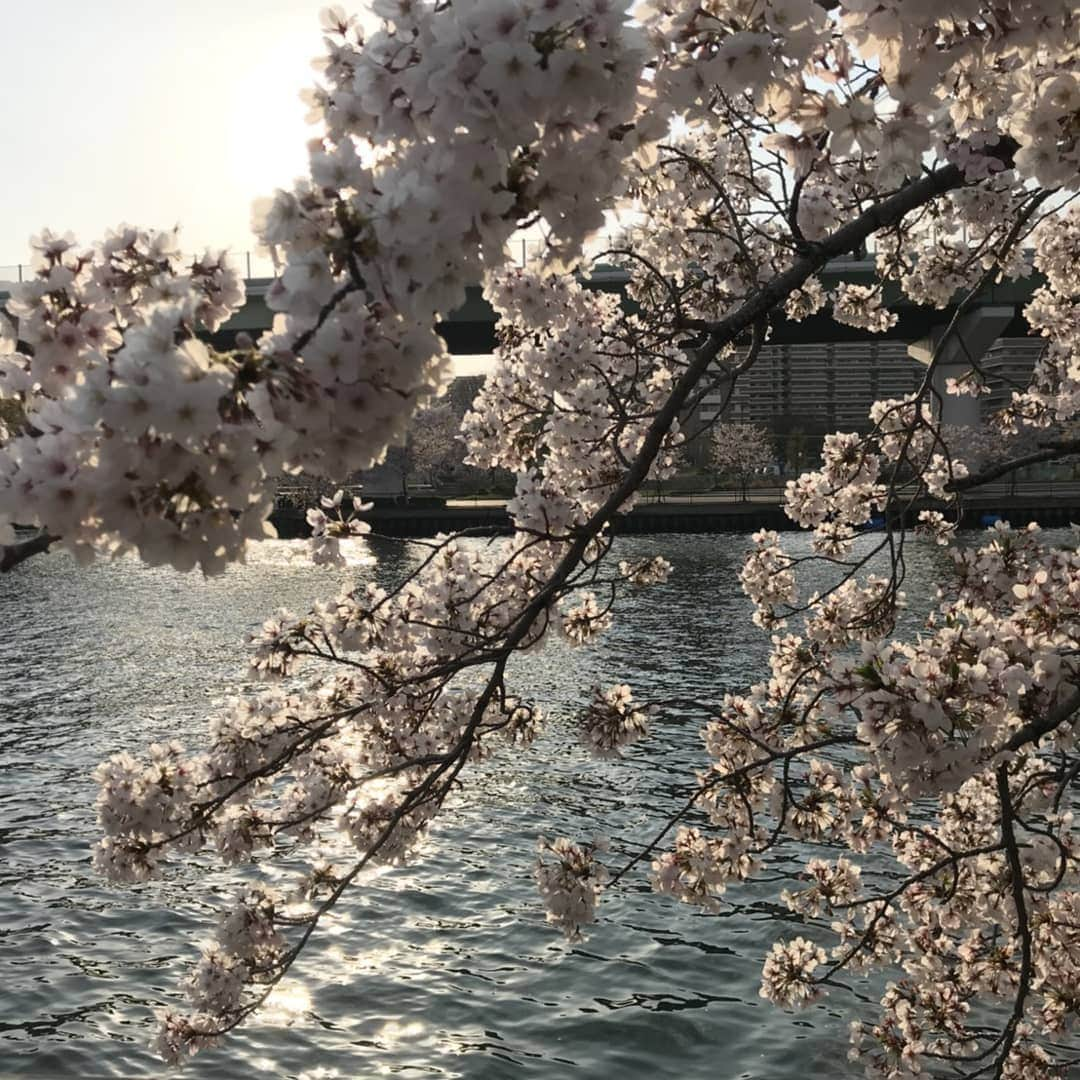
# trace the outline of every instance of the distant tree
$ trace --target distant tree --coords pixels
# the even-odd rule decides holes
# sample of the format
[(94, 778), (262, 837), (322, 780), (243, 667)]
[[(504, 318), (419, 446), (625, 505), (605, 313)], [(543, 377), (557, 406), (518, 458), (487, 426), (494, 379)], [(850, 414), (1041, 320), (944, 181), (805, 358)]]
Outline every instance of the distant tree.
[(736, 480), (740, 488), (742, 500), (746, 500), (749, 477), (755, 472), (773, 463), (775, 456), (772, 440), (767, 430), (759, 425), (735, 422), (719, 424), (712, 433), (711, 464), (718, 477), (725, 476)]
[(440, 403), (418, 412), (413, 419), (403, 446), (392, 448), (387, 457), (400, 476), (402, 497), (408, 498), (410, 481), (434, 486), (439, 477), (462, 464), (465, 453), (465, 444), (460, 432), (460, 418), (449, 405)]

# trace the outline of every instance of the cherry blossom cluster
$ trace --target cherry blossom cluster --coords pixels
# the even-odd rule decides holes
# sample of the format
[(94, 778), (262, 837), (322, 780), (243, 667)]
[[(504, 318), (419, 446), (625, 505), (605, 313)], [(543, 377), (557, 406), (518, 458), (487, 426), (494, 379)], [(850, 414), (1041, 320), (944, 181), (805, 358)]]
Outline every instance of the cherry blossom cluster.
[(326, 12), (325, 85), (311, 95), (312, 115), (324, 131), (311, 150), (311, 177), (259, 207), (256, 229), (281, 266), (267, 301), (283, 317), (256, 350), (221, 358), (193, 338), (199, 330), (213, 330), (243, 301), (243, 287), (219, 257), (180, 266), (173, 236), (122, 230), (93, 253), (78, 252), (68, 239), (42, 235), (36, 276), (8, 304), (30, 353), (3, 364), (4, 395), (28, 395), (28, 433), (6, 444), (0, 466), (0, 537), (11, 542), (10, 524), (40, 525), (78, 554), (135, 547), (146, 560), (212, 571), (241, 556), (246, 539), (266, 535), (268, 477), (300, 467), (334, 477), (372, 466), (403, 435), (410, 413), (444, 387), (449, 359), (433, 323), (463, 300), (465, 284), (504, 262), (504, 246), (520, 220), (540, 214), (548, 225), (553, 253), (572, 260), (621, 184), (619, 163), (666, 123), (640, 78), (646, 43), (616, 7), (585, 2), (538, 8), (522, 3), (388, 6), (383, 27), (368, 40), (339, 8)]
[[(699, 799), (719, 835), (686, 828), (654, 863), (656, 886), (689, 902), (711, 906), (729, 885), (766, 866), (785, 838), (845, 847), (874, 861), (810, 858), (801, 885), (783, 893), (788, 906), (837, 941), (830, 951), (822, 937), (777, 943), (764, 964), (762, 995), (787, 1006), (805, 1004), (827, 988), (836, 970), (901, 969), (902, 977), (887, 987), (878, 1024), (857, 1023), (855, 1037), (869, 1076), (917, 1075), (934, 1057), (982, 1059), (1001, 1052), (1003, 1076), (1045, 1075), (1022, 1070), (1043, 1058), (1047, 1077), (1059, 1066), (1043, 1040), (1069, 1033), (1076, 1019), (1073, 925), (1067, 912), (1080, 902), (1080, 847), (1067, 797), (1075, 767), (1076, 661), (1080, 630), (1080, 559), (1075, 550), (1045, 544), (1037, 527), (1017, 533), (999, 525), (981, 547), (954, 547), (955, 585), (944, 588), (919, 637), (907, 643), (888, 639), (889, 620), (867, 620), (867, 605), (882, 605), (883, 582), (870, 579), (861, 590), (838, 588), (809, 605), (808, 636), (774, 636), (770, 680), (727, 698), (703, 734), (712, 765), (700, 778)], [(992, 1040), (978, 1018), (983, 1001), (1019, 996), (1024, 1021)], [(770, 537), (760, 536), (758, 552), (770, 547)], [(891, 855), (897, 871), (882, 872)]]
[[(372, 509), (373, 504), (364, 502), (360, 496), (352, 496), (351, 501), (351, 511), (346, 515), (341, 512), (344, 496), (344, 489), (338, 489), (333, 496), (321, 498), (321, 507), (307, 509), (306, 520), (311, 529), (310, 546), (312, 561), (318, 565), (333, 565), (341, 567), (347, 565), (339, 543), (342, 538), (358, 538), (371, 532), (370, 524), (355, 515)], [(329, 518), (328, 511), (335, 513), (336, 518)]]
[[(169, 854), (182, 855), (211, 845), (227, 864), (268, 856), (280, 836), (321, 844), (336, 836), (355, 851), (355, 868), (333, 876), (313, 864), (306, 891), (329, 879), (331, 896), (311, 913), (278, 928), (287, 943), (291, 928), (308, 928), (332, 906), (340, 888), (368, 867), (399, 864), (416, 856), (461, 767), (497, 752), (521, 751), (533, 741), (543, 722), (540, 708), (512, 695), (500, 672), (479, 689), (468, 670), (493, 663), (501, 673), (507, 637), (521, 648), (536, 647), (555, 626), (568, 636), (596, 632), (610, 620), (586, 585), (613, 591), (662, 581), (670, 567), (662, 558), (644, 558), (609, 577), (599, 577), (595, 561), (578, 570), (558, 589), (550, 588), (574, 539), (523, 533), (479, 547), (446, 537), (438, 538), (416, 572), (394, 591), (348, 583), (334, 600), (317, 604), (303, 617), (281, 610), (250, 638), (252, 673), (270, 684), (264, 693), (231, 702), (211, 721), (207, 749), (186, 753), (177, 743), (152, 748), (148, 759), (121, 754), (99, 767), (99, 818), (105, 835), (94, 854), (96, 867), (116, 881), (139, 881), (161, 872)], [(296, 949), (286, 943), (273, 963), (256, 964), (219, 944), (208, 949), (192, 977), (194, 1013), (163, 1016), (160, 1048), (171, 1058), (198, 1051), (242, 1021), (288, 971)], [(582, 726), (598, 753), (609, 753), (645, 735), (644, 715), (625, 686), (596, 694)], [(603, 878), (599, 868), (587, 873), (568, 855), (575, 870), (544, 877), (549, 903), (570, 933), (585, 923)], [(356, 519), (339, 514), (345, 499), (337, 494), (311, 515), (322, 533), (354, 529)], [(303, 667), (329, 664), (330, 675), (311, 675)], [(553, 850), (571, 852), (571, 841), (558, 841)], [(234, 909), (224, 917), (229, 924), (245, 917)], [(604, 548), (594, 543), (593, 561)], [(307, 674), (302, 690), (294, 680)]]
[[(814, 530), (812, 556), (791, 556), (777, 533), (758, 533), (740, 577), (762, 627), (783, 630), (796, 619), (801, 631), (774, 636), (769, 680), (726, 699), (703, 733), (711, 767), (698, 775), (697, 807), (705, 810), (716, 833), (684, 826), (652, 865), (657, 889), (710, 908), (729, 886), (767, 867), (787, 840), (845, 848), (863, 860), (813, 858), (806, 862), (802, 886), (784, 891), (789, 908), (812, 923), (815, 935), (777, 944), (764, 962), (762, 995), (790, 1008), (818, 998), (839, 971), (900, 970), (882, 996), (879, 1022), (853, 1024), (853, 1053), (872, 1077), (915, 1077), (940, 1061), (952, 1061), (961, 1074), (1022, 1078), (1060, 1075), (1075, 1028), (1080, 970), (1071, 965), (1073, 927), (1064, 913), (1077, 903), (1077, 846), (1070, 803), (1079, 695), (1076, 663), (1080, 583), (1075, 545), (1045, 544), (1036, 528), (1017, 534), (1002, 526), (978, 549), (956, 544), (955, 493), (979, 482), (976, 472), (1009, 460), (1044, 459), (1076, 450), (1067, 429), (1077, 414), (1069, 359), (1075, 352), (1076, 210), (1047, 217), (1033, 233), (1035, 267), (1048, 279), (1025, 313), (1050, 342), (1032, 381), (996, 426), (968, 433), (939, 425), (927, 390), (937, 356), (921, 390), (907, 399), (875, 404), (869, 433), (826, 437), (821, 469), (789, 483), (785, 504), (794, 521)], [(953, 225), (996, 205), (998, 218), (951, 240), (962, 259), (934, 270), (918, 228), (891, 240), (913, 261), (940, 306), (980, 281), (1026, 274), (1031, 266), (1015, 252), (1039, 201), (1018, 193), (1015, 178), (995, 169), (988, 189), (963, 189), (949, 197)], [(915, 640), (888, 640), (905, 603), (896, 549), (906, 515), (917, 513), (921, 529), (950, 550), (955, 574)], [(855, 556), (857, 532), (875, 511), (896, 514), (887, 535), (867, 556)], [(800, 569), (819, 555), (837, 567), (837, 581), (823, 592), (805, 590)], [(885, 251), (878, 267), (913, 292), (911, 273)], [(867, 572), (870, 559), (892, 554), (888, 576)], [(1002, 1026), (990, 1018), (1001, 1000), (1014, 1018)], [(956, 392), (980, 388), (978, 369)]]
[[(265, 202), (256, 215), (256, 232), (282, 263), (267, 302), (284, 316), (281, 327), (264, 349), (287, 348), (299, 336), (304, 365), (315, 372), (325, 395), (320, 420), (339, 449), (338, 472), (367, 467), (393, 441), (401, 441), (410, 412), (442, 388), (448, 375), (447, 353), (431, 327), (465, 300), (465, 286), (504, 266), (506, 244), (522, 219), (544, 219), (553, 258), (573, 261), (587, 232), (603, 224), (603, 209), (620, 190), (620, 163), (665, 123), (639, 82), (646, 49), (640, 32), (626, 25), (619, 7), (581, 1), (538, 6), (518, 1), (443, 5), (395, 4), (382, 8), (383, 26), (366, 40), (356, 21), (336, 7), (323, 13), (327, 53), (323, 65), (324, 85), (311, 95), (312, 119), (322, 124), (322, 136), (311, 145), (311, 178)], [(302, 415), (286, 421), (303, 429), (304, 443), (325, 442)]]
[(96, 546), (116, 551), (134, 547), (146, 561), (187, 568), (198, 562), (210, 573), (239, 555), (246, 539), (265, 536), (270, 499), (249, 480), (280, 469), (271, 433), (261, 428), (244, 399), (250, 380), (245, 359), (217, 354), (194, 335), (216, 329), (244, 300), (243, 284), (221, 254), (183, 263), (173, 234), (120, 229), (95, 250), (80, 250), (71, 238), (44, 233), (35, 240), (34, 277), (15, 288), (7, 310), (18, 319), (18, 336), (26, 352), (14, 351), (14, 341), (0, 342), (0, 395), (19, 401), (26, 422), (0, 448), (0, 527), (10, 541), (11, 524), (38, 525), (82, 557), (91, 557)]
[(671, 563), (661, 556), (654, 556), (635, 560), (622, 560), (618, 565), (620, 575), (633, 585), (646, 586), (663, 583), (667, 581), (672, 569)]
[(758, 867), (753, 855), (753, 840), (752, 836), (709, 837), (696, 828), (680, 828), (671, 847), (652, 862), (653, 886), (659, 892), (669, 894), (679, 900), (712, 909), (726, 890), (728, 882), (745, 880)]
[(1076, 276), (1076, 267), (1080, 261), (1080, 211), (1074, 203), (1065, 215), (1048, 219), (1034, 234), (1036, 268), (1045, 276), (1046, 284), (1037, 290), (1024, 312), (1033, 329), (1048, 339), (1046, 348), (1038, 361), (1030, 386), (1023, 392), (1014, 394), (1013, 412), (1016, 417), (1038, 426), (1072, 422), (1080, 411), (1080, 371), (1077, 367), (1076, 357), (1080, 342), (1080, 318), (1077, 313), (1080, 290)]
[(630, 687), (623, 683), (606, 689), (596, 688), (591, 704), (581, 719), (581, 741), (593, 755), (601, 758), (619, 756), (620, 748), (631, 744), (649, 735), (646, 714), (636, 706)]
[(837, 289), (833, 297), (832, 310), (833, 318), (838, 322), (876, 333), (883, 333), (896, 324), (897, 316), (882, 306), (881, 287), (877, 287), (842, 284)]
[(538, 855), (535, 867), (535, 875), (540, 892), (547, 908), (547, 921), (556, 925), (573, 941), (582, 939), (582, 928), (594, 922), (597, 900), (608, 878), (607, 870), (596, 856), (602, 845), (584, 843), (576, 845), (563, 837), (550, 842), (542, 836), (538, 842)]
[[(507, 507), (519, 529), (558, 537), (587, 522), (604, 505), (639, 449), (676, 376), (682, 353), (660, 342), (650, 356), (641, 347), (648, 330), (622, 312), (618, 296), (588, 290), (571, 277), (547, 278), (514, 270), (489, 282), (489, 297), (500, 317), (500, 364), (488, 378), (463, 424), (472, 464), (484, 467), (502, 467), (518, 474), (516, 494)], [(676, 449), (683, 438), (675, 421), (648, 475), (657, 480), (673, 474)], [(637, 498), (634, 491), (616, 509), (629, 511)]]
[(976, 286), (983, 274), (991, 270), (999, 280), (1026, 276), (1032, 271), (1026, 243), (1017, 243), (1003, 251), (1001, 242), (1018, 211), (1032, 195), (1023, 178), (1012, 168), (995, 173), (987, 182), (953, 191), (931, 212), (912, 224), (901, 243), (879, 245), (875, 260), (879, 274), (896, 279), (907, 296), (917, 303), (943, 309), (959, 295)]
[[(844, 1), (831, 7), (808, 0), (768, 0), (760, 5), (730, 2), (685, 9), (648, 1), (636, 11), (660, 60), (656, 77), (658, 95), (690, 119), (713, 125), (741, 95), (752, 96), (754, 112), (777, 127), (777, 140), (800, 173), (808, 173), (826, 154), (831, 161), (858, 160), (861, 171), (876, 173), (878, 182), (892, 184), (919, 173), (925, 152), (937, 148), (951, 152), (974, 180), (992, 172), (980, 150), (1005, 134), (1018, 140), (1017, 168), (1023, 176), (1049, 188), (1074, 179), (1080, 163), (1076, 119), (1080, 112), (1080, 94), (1065, 40), (1046, 34), (1047, 26), (1062, 26), (1067, 41), (1075, 31), (1075, 11), (1059, 0), (1007, 6), (964, 0), (946, 4)], [(950, 89), (943, 106), (941, 87)]]
[(814, 979), (814, 972), (828, 960), (824, 950), (805, 938), (798, 937), (788, 941), (775, 944), (764, 962), (761, 996), (778, 1004), (790, 1007), (804, 1005), (818, 997), (820, 993)]

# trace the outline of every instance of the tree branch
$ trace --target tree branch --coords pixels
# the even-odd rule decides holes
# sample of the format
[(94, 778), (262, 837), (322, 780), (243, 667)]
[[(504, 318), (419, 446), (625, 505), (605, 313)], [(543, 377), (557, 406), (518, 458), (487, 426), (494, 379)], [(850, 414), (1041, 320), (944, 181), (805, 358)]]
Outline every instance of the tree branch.
[(1004, 1030), (1000, 1049), (993, 1064), (993, 1079), (999, 1080), (1003, 1077), (1006, 1064), (1016, 1040), (1018, 1027), (1023, 1018), (1027, 995), (1030, 988), (1033, 964), (1032, 931), (1026, 903), (1023, 868), (1013, 825), (1014, 813), (1008, 781), (1008, 764), (999, 767), (996, 773), (996, 780), (1001, 809), (1001, 840), (1006, 852), (1010, 873), (1010, 884), (1021, 948), (1021, 965), (1013, 1008)]
[(1026, 724), (1016, 731), (1002, 749), (1012, 753), (1029, 743), (1037, 744), (1041, 737), (1053, 731), (1060, 725), (1072, 719), (1080, 709), (1080, 688), (1073, 688), (1072, 693), (1043, 716)]
[(46, 552), (59, 538), (51, 535), (44, 530), (31, 537), (0, 548), (0, 573), (6, 573), (22, 562), (38, 554)]
[(1073, 454), (1080, 453), (1080, 439), (1063, 439), (1039, 444), (1040, 449), (1003, 462), (997, 463), (976, 473), (949, 482), (946, 486), (946, 491), (959, 492), (973, 489), (1000, 478), (1029, 465), (1055, 460)]

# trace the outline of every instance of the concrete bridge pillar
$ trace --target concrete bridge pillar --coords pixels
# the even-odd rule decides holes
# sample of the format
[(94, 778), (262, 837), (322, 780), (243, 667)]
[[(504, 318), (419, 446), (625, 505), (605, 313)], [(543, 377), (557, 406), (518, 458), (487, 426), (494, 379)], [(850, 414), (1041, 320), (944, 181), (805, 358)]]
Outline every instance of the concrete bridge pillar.
[[(978, 363), (1016, 315), (1013, 305), (988, 305), (978, 307), (961, 318), (943, 348), (935, 366), (932, 382), (938, 397), (939, 419), (944, 424), (978, 427), (980, 420), (980, 400), (968, 395), (953, 395), (946, 392), (947, 381), (961, 376), (972, 369), (973, 363)], [(945, 334), (946, 327), (940, 326), (933, 329), (929, 335), (908, 345), (908, 354), (914, 359), (929, 366)]]

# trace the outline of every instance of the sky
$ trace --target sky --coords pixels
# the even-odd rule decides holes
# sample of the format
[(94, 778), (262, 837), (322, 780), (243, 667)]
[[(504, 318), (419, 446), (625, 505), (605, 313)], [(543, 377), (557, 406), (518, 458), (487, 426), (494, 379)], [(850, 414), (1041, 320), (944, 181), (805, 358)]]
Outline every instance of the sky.
[(250, 230), (250, 203), (306, 172), (306, 143), (316, 131), (305, 123), (299, 92), (316, 81), (310, 61), (321, 53), (320, 0), (3, 0), (0, 39), (0, 267), (29, 261), (29, 237), (44, 228), (73, 232), (80, 242), (91, 243), (120, 223), (166, 228), (179, 224), (184, 251), (226, 247), (240, 252), (255, 246)]

